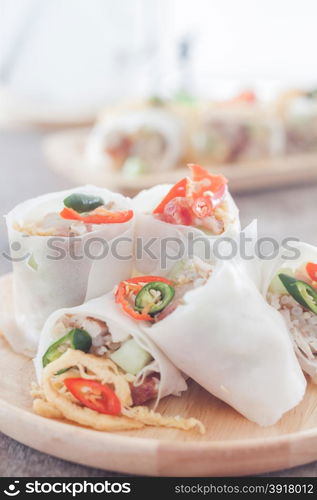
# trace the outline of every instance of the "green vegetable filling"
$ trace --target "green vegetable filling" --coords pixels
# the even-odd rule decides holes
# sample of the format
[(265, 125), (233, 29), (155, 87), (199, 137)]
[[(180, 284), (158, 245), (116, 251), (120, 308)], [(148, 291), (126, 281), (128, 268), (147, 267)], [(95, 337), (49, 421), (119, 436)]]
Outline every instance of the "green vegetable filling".
[(140, 291), (137, 295), (135, 301), (135, 305), (134, 309), (140, 313), (146, 312), (151, 315), (154, 315), (162, 311), (172, 300), (175, 294), (175, 289), (171, 286), (166, 283), (157, 281), (159, 282), (151, 282), (146, 284)]
[(79, 213), (89, 212), (99, 207), (100, 206), (104, 205), (104, 200), (100, 197), (94, 195), (90, 195), (79, 193), (73, 193), (64, 199), (64, 204), (65, 206), (74, 210)]
[(75, 328), (71, 330), (71, 331), (49, 347), (45, 353), (42, 359), (43, 368), (57, 359), (69, 348), (80, 350), (84, 352), (89, 352), (92, 344), (92, 340), (90, 336), (86, 331), (82, 329)]
[(311, 286), (305, 282), (294, 278), (285, 274), (278, 274), (279, 277), (287, 291), (299, 304), (313, 312), (315, 314), (317, 314), (317, 294), (315, 290)]
[(141, 370), (153, 360), (151, 354), (143, 349), (134, 339), (129, 339), (121, 345), (122, 346), (110, 355), (111, 360), (115, 362), (122, 370), (133, 375), (138, 375)]

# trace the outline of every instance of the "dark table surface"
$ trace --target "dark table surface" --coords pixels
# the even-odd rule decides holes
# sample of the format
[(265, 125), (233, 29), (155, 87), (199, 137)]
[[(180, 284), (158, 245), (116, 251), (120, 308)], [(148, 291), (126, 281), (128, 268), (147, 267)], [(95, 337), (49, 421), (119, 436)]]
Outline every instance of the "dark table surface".
[[(0, 131), (0, 170), (1, 174), (0, 191), (0, 216), (5, 214), (18, 203), (33, 196), (70, 187), (71, 183), (49, 169), (41, 148), (42, 134), (35, 131)], [(242, 226), (248, 223), (256, 216), (259, 220), (259, 227), (261, 235), (273, 237), (280, 240), (286, 237), (296, 237), (313, 244), (317, 244), (317, 228), (314, 208), (317, 195), (317, 184), (296, 188), (236, 195), (235, 199), (241, 211)], [(0, 433), (0, 477), (42, 476), (63, 477), (73, 476), (77, 477), (116, 476), (116, 473), (94, 469), (63, 461), (38, 452), (19, 443)], [(265, 476), (312, 477), (317, 476), (317, 462), (288, 470), (268, 474)], [(0, 223), (0, 275), (10, 271), (10, 264), (2, 255), (8, 248), (4, 221), (1, 216)]]

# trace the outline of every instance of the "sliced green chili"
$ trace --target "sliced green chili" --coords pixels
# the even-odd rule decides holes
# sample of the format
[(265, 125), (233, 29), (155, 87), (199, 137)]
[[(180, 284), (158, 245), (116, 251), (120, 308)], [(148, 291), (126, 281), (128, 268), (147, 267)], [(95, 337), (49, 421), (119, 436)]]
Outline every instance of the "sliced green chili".
[(69, 368), (65, 368), (60, 370), (55, 373), (56, 376), (62, 375), (63, 374), (71, 369), (73, 367), (67, 367)]
[(317, 314), (317, 294), (315, 290), (307, 283), (303, 281), (299, 280), (285, 274), (280, 274), (278, 275), (284, 286), (291, 296), (300, 304), (314, 313)]
[(165, 308), (172, 300), (175, 294), (175, 289), (171, 286), (163, 282), (156, 281), (148, 283), (143, 287), (137, 295), (135, 301), (135, 310), (141, 313), (145, 310), (148, 314), (153, 315), (157, 314)]
[(79, 193), (73, 193), (64, 199), (64, 204), (65, 206), (74, 210), (79, 213), (89, 212), (99, 207), (100, 206), (104, 205), (104, 200), (100, 197), (94, 195), (90, 195)]
[(57, 359), (69, 348), (80, 350), (86, 352), (90, 350), (92, 344), (92, 340), (89, 334), (85, 330), (74, 328), (66, 335), (50, 346), (45, 353), (42, 359), (43, 368), (49, 364)]

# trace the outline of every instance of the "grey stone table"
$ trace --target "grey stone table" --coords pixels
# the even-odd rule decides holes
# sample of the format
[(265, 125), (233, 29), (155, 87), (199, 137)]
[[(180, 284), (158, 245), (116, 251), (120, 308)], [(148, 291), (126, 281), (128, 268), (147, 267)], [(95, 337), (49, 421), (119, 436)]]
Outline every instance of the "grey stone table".
[[(53, 191), (70, 187), (70, 182), (57, 175), (47, 168), (46, 162), (41, 149), (41, 134), (34, 131), (0, 131), (0, 217), (17, 203), (23, 200), (49, 191)], [(259, 220), (260, 235), (273, 237), (280, 240), (286, 237), (297, 237), (310, 243), (317, 244), (317, 228), (315, 211), (317, 194), (317, 184), (289, 189), (247, 194), (235, 197), (236, 201), (240, 208), (242, 224), (247, 224), (256, 216)], [(78, 477), (109, 476), (115, 476), (115, 473), (98, 470), (66, 462), (35, 451), (5, 436), (0, 434), (0, 476), (16, 477), (21, 476), (44, 476), (61, 477), (74, 476)], [(267, 474), (268, 477), (279, 476), (301, 476), (312, 477), (317, 475), (317, 462), (290, 470)], [(8, 251), (8, 247), (4, 222), (2, 216), (0, 222), (0, 255)], [(0, 256), (0, 274), (10, 271), (10, 263)]]

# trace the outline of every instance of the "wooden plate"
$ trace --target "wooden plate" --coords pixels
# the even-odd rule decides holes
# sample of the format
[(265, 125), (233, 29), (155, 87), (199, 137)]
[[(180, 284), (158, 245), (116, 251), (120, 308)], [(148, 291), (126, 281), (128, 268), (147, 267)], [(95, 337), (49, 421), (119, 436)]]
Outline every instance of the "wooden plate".
[[(29, 391), (34, 375), (32, 361), (13, 352), (4, 338), (0, 336), (0, 359), (1, 373), (0, 398), (0, 430), (16, 440), (40, 451), (68, 460), (90, 466), (121, 472), (144, 475), (169, 476), (233, 476), (267, 472), (300, 465), (317, 459), (317, 386), (310, 384), (304, 400), (298, 407), (287, 414), (277, 425), (267, 428), (262, 428), (249, 422), (228, 406), (207, 393), (196, 384), (191, 382), (188, 392), (180, 398), (170, 397), (161, 402), (159, 409), (164, 414), (194, 416), (202, 420), (206, 426), (206, 433), (203, 437), (194, 432), (186, 432), (169, 429), (158, 429), (149, 427), (140, 431), (113, 433), (100, 432), (84, 428), (62, 421), (49, 420), (36, 415), (32, 412)], [(0, 313), (12, 310), (11, 275), (6, 275), (0, 279)]]
[[(99, 186), (111, 188), (131, 196), (142, 190), (161, 183), (173, 183), (188, 174), (187, 168), (180, 168), (167, 172), (159, 172), (155, 174), (149, 174), (131, 178), (115, 172), (109, 172), (101, 168), (97, 169), (91, 167), (84, 155), (84, 151), (89, 129), (85, 128), (65, 131), (48, 135), (44, 141), (44, 150), (52, 168), (69, 179), (75, 184), (91, 183)], [(243, 192), (267, 188), (306, 183), (317, 180), (317, 154), (304, 154), (246, 162), (242, 164), (214, 166), (211, 170), (221, 172), (229, 179), (231, 192)]]

